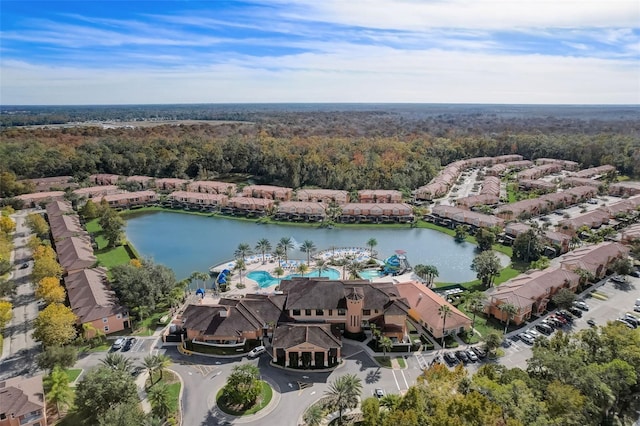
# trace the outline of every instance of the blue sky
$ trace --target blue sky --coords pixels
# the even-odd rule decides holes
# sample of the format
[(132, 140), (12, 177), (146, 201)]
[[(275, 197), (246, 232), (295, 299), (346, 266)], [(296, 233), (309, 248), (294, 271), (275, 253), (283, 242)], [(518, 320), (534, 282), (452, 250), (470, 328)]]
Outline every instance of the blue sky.
[(0, 104), (81, 104), (293, 102), (356, 102), (640, 104), (640, 3), (636, 0), (366, 0), (172, 1), (54, 1), (0, 0)]

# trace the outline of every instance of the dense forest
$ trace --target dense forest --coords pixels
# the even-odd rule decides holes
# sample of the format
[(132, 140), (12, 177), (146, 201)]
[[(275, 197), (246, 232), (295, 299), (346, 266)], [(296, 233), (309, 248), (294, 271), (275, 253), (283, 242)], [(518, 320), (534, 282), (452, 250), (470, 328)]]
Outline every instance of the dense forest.
[[(607, 163), (616, 166), (620, 173), (635, 177), (640, 176), (640, 128), (638, 124), (638, 110), (631, 107), (597, 111), (584, 106), (582, 111), (555, 107), (528, 110), (514, 107), (505, 111), (469, 107), (459, 109), (442, 107), (425, 110), (408, 106), (385, 109), (381, 106), (333, 110), (327, 107), (287, 109), (283, 108), (192, 108), (127, 107), (63, 108), (1, 111), (3, 126), (0, 131), (0, 172), (12, 172), (18, 179), (71, 174), (80, 180), (93, 173), (215, 179), (230, 173), (252, 174), (259, 183), (273, 183), (293, 187), (312, 186), (348, 190), (374, 188), (411, 190), (427, 183), (443, 165), (463, 158), (518, 153), (529, 159), (549, 157), (578, 161), (584, 168)], [(78, 120), (152, 120), (157, 119), (235, 120), (231, 122), (103, 128), (100, 124), (55, 128), (14, 126), (20, 124)]]

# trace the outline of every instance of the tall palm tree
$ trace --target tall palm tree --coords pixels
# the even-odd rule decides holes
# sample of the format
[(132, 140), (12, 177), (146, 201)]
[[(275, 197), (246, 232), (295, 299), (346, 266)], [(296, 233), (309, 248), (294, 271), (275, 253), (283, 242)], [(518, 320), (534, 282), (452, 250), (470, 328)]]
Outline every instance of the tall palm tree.
[(275, 250), (274, 253), (274, 254), (278, 261), (278, 265), (281, 266), (282, 264), (282, 260), (285, 256), (285, 252), (283, 248), (282, 247), (278, 245)]
[(518, 309), (515, 305), (508, 303), (504, 303), (499, 306), (499, 310), (501, 311), (507, 315), (505, 328), (504, 334), (507, 334), (508, 326), (511, 319), (517, 314), (518, 310)]
[(339, 377), (329, 385), (329, 387), (325, 394), (329, 399), (332, 406), (338, 409), (339, 413), (339, 421), (341, 425), (344, 410), (350, 408), (355, 408), (358, 403), (358, 399), (362, 391), (362, 381), (355, 374), (348, 374)]
[(266, 253), (272, 250), (272, 248), (271, 244), (268, 239), (264, 238), (261, 238), (257, 243), (255, 247), (256, 251), (261, 253), (262, 257), (262, 263), (265, 264), (266, 262), (265, 257)]
[(150, 383), (152, 381), (153, 373), (157, 370), (158, 366), (158, 361), (155, 355), (149, 355), (145, 356), (142, 364), (149, 374), (150, 379)]
[(62, 368), (58, 366), (55, 366), (49, 376), (46, 376), (44, 380), (45, 389), (47, 389), (46, 395), (48, 402), (55, 404), (58, 417), (60, 417), (61, 410), (70, 405), (73, 398), (73, 392), (69, 386), (69, 380), (68, 376)]
[(283, 273), (285, 272), (283, 268), (279, 266), (273, 270), (273, 272), (278, 279), (280, 277), (285, 274)]
[(297, 268), (297, 272), (301, 274), (303, 276), (309, 271), (309, 267), (307, 264), (301, 263)]
[(426, 273), (428, 287), (432, 287), (434, 282), (434, 279), (439, 276), (439, 272), (436, 266), (432, 265), (425, 265), (425, 275)]
[(172, 362), (170, 358), (166, 355), (162, 354), (156, 354), (158, 355), (154, 355), (155, 359), (156, 371), (160, 373), (160, 380), (162, 380), (163, 376), (163, 374), (171, 364)]
[(206, 281), (210, 278), (210, 275), (206, 273), (197, 271), (195, 271), (189, 276), (188, 280), (190, 284), (191, 282), (195, 281), (199, 281), (202, 282), (202, 288), (204, 288), (206, 284), (205, 285)]
[(278, 246), (282, 248), (284, 255), (285, 261), (288, 261), (288, 250), (294, 249), (294, 245), (290, 237), (282, 237), (278, 243)]
[(441, 305), (438, 310), (438, 312), (440, 316), (443, 320), (442, 337), (442, 347), (444, 350), (445, 346), (445, 341), (446, 319), (452, 315), (452, 310), (450, 306), (448, 305)]
[(370, 238), (366, 243), (370, 250), (371, 256), (372, 257), (374, 257), (374, 247), (377, 246), (378, 243), (376, 239), (374, 238)]
[(310, 259), (312, 254), (316, 249), (316, 247), (312, 240), (305, 240), (301, 245), (300, 249), (302, 252), (307, 254), (307, 265), (310, 265)]
[(326, 263), (323, 259), (320, 259), (316, 261), (316, 268), (318, 272), (318, 277), (322, 276), (322, 273), (327, 271), (330, 269), (329, 268)]
[(107, 354), (105, 358), (101, 360), (102, 364), (114, 370), (129, 372), (133, 365), (131, 359), (125, 357), (119, 353), (113, 352)]
[(414, 266), (414, 270), (415, 274), (419, 276), (422, 279), (426, 281), (426, 275), (427, 271), (426, 270), (426, 265), (420, 264), (418, 264)]
[(349, 262), (347, 265), (347, 269), (350, 275), (350, 279), (358, 279), (359, 275), (357, 274), (363, 270), (363, 264), (354, 260), (354, 261)]
[(393, 343), (389, 337), (384, 336), (380, 339), (379, 344), (379, 345), (383, 350), (383, 356), (386, 357), (386, 352), (391, 350), (393, 346)]
[(252, 254), (252, 251), (248, 243), (240, 243), (234, 253), (234, 256), (238, 259), (240, 259), (244, 261), (246, 260), (246, 256)]
[(169, 389), (167, 385), (163, 383), (158, 383), (149, 390), (147, 396), (152, 408), (152, 413), (156, 416), (162, 418), (167, 418), (170, 413), (170, 403), (171, 405)]
[(380, 399), (380, 406), (385, 407), (390, 410), (395, 410), (399, 405), (402, 400), (401, 396), (397, 394), (388, 394), (386, 395)]
[(242, 259), (238, 259), (234, 267), (234, 270), (237, 270), (239, 273), (239, 277), (241, 285), (243, 282), (243, 271), (246, 270), (246, 264), (244, 260)]
[(472, 334), (475, 324), (476, 313), (483, 308), (486, 297), (484, 292), (478, 291), (473, 291), (465, 294), (464, 299), (466, 305), (468, 309), (472, 312), (473, 316), (472, 321)]

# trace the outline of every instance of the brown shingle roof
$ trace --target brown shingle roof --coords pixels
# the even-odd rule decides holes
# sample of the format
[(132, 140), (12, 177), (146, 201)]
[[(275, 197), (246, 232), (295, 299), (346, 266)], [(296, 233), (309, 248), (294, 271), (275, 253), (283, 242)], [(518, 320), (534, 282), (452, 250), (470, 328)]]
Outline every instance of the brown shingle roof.
[(42, 410), (44, 418), (44, 408), (45, 404), (42, 380), (42, 375), (32, 377), (20, 376), (0, 381), (0, 413), (5, 414), (7, 418), (17, 417), (28, 414), (33, 411)]
[(104, 268), (95, 268), (91, 269), (85, 269), (67, 276), (64, 280), (71, 307), (73, 311), (78, 317), (80, 323), (84, 323), (118, 314), (123, 314), (127, 310), (120, 306), (115, 294), (110, 288)]
[(47, 214), (48, 218), (49, 218), (66, 214), (74, 213), (71, 203), (67, 201), (52, 201), (51, 203), (47, 204), (46, 209)]
[(57, 242), (56, 243), (56, 251), (60, 265), (66, 270), (72, 270), (88, 268), (92, 267), (96, 263), (97, 259), (93, 253), (93, 249), (90, 240), (78, 237), (70, 237)]
[(278, 348), (287, 349), (305, 343), (309, 343), (325, 349), (338, 348), (342, 346), (340, 339), (332, 334), (330, 324), (282, 324), (275, 329), (272, 343), (274, 348)]

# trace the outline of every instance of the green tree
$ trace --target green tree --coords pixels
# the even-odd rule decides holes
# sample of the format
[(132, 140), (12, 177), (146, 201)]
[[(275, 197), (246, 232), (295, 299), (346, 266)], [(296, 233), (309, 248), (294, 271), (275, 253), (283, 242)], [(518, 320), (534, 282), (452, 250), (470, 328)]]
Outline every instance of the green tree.
[(34, 322), (34, 331), (33, 335), (34, 339), (42, 342), (45, 347), (54, 345), (57, 346), (64, 345), (71, 342), (76, 337), (77, 333), (75, 326), (77, 322), (77, 318), (70, 308), (58, 303), (52, 303), (39, 313)]
[(34, 264), (32, 271), (32, 277), (35, 282), (38, 282), (47, 277), (54, 277), (58, 279), (62, 277), (63, 271), (62, 267), (54, 258), (44, 257), (39, 259), (35, 259)]
[(163, 419), (168, 417), (171, 411), (171, 397), (168, 386), (163, 383), (158, 383), (149, 390), (147, 395), (152, 408), (153, 415)]
[(115, 370), (119, 370), (127, 372), (131, 372), (133, 364), (131, 359), (126, 357), (120, 353), (115, 352), (107, 353), (106, 357), (101, 360), (102, 364), (107, 367)]
[(72, 346), (46, 346), (41, 353), (37, 355), (36, 360), (38, 367), (44, 370), (52, 371), (54, 367), (58, 366), (64, 369), (72, 367), (77, 360), (77, 350)]
[(0, 331), (2, 331), (5, 327), (11, 320), (12, 316), (12, 312), (13, 306), (11, 302), (4, 300), (0, 300)]
[(97, 207), (93, 201), (91, 200), (87, 200), (83, 207), (81, 208), (80, 213), (87, 221), (93, 219), (97, 218), (99, 216), (99, 212)]
[(479, 249), (482, 251), (490, 250), (496, 240), (496, 234), (488, 229), (481, 228), (476, 233), (475, 237), (478, 244)]
[(0, 278), (0, 300), (1, 298), (10, 297), (14, 297), (16, 293), (16, 287), (15, 283), (11, 280), (7, 280), (2, 278)]
[(120, 241), (125, 223), (121, 216), (116, 211), (109, 207), (107, 207), (102, 214), (99, 221), (104, 236), (108, 242), (108, 247), (115, 247)]
[(103, 415), (109, 410), (119, 404), (138, 404), (139, 400), (135, 383), (130, 373), (120, 370), (115, 370), (105, 366), (101, 366), (91, 370), (86, 373), (76, 387), (76, 393), (75, 404), (79, 411), (83, 413), (89, 424), (96, 424), (99, 417)]
[(441, 305), (438, 310), (438, 313), (440, 317), (443, 321), (442, 332), (442, 340), (441, 345), (443, 349), (446, 348), (445, 344), (446, 326), (446, 322), (447, 318), (451, 316), (453, 314), (452, 311), (451, 307), (448, 305)]
[(434, 265), (425, 265), (425, 270), (424, 270), (426, 277), (428, 287), (433, 287), (434, 282), (435, 278), (439, 276), (439, 272), (436, 266)]
[(274, 268), (273, 272), (277, 278), (280, 278), (285, 272), (283, 268), (279, 266), (275, 268)]
[(156, 359), (156, 371), (160, 373), (160, 380), (164, 379), (163, 378), (163, 374), (171, 364), (171, 360), (167, 355), (161, 354), (157, 354), (159, 355), (155, 355)]
[(358, 279), (359, 277), (359, 273), (364, 269), (363, 264), (355, 260), (351, 260), (353, 261), (348, 262), (346, 266), (346, 268), (349, 273), (350, 279)]
[(379, 347), (382, 348), (383, 352), (383, 356), (386, 357), (386, 353), (387, 351), (391, 351), (393, 347), (393, 343), (391, 339), (386, 336), (383, 336), (378, 343)]
[(380, 400), (380, 406), (384, 407), (391, 411), (395, 410), (399, 407), (402, 400), (401, 396), (397, 394), (385, 394)]
[(550, 260), (548, 257), (544, 256), (540, 256), (538, 260), (532, 261), (530, 265), (531, 268), (536, 269), (542, 270), (548, 268), (550, 265)]
[(268, 239), (264, 238), (261, 238), (257, 243), (255, 247), (255, 250), (260, 253), (261, 253), (262, 259), (262, 263), (264, 264), (266, 263), (266, 259), (265, 257), (267, 252), (271, 252), (272, 248), (271, 244)]
[(300, 245), (300, 250), (307, 255), (307, 265), (310, 265), (311, 256), (312, 254), (316, 249), (316, 247), (312, 240), (306, 240)]
[(149, 382), (152, 383), (154, 373), (156, 372), (159, 366), (159, 359), (154, 355), (149, 355), (144, 357), (142, 365), (147, 371), (149, 375)]
[(356, 407), (362, 391), (362, 381), (355, 374), (348, 374), (339, 377), (332, 382), (325, 394), (328, 398), (332, 407), (333, 407), (339, 411), (339, 423), (342, 424), (344, 410)]
[(377, 426), (381, 423), (380, 408), (380, 404), (377, 398), (373, 397), (369, 397), (364, 400), (361, 405), (361, 409), (363, 416), (363, 426)]
[(468, 230), (468, 226), (464, 225), (457, 225), (455, 229), (455, 234), (454, 238), (456, 242), (460, 243), (465, 241), (465, 240), (469, 234)]
[(119, 403), (112, 406), (102, 413), (97, 416), (97, 424), (100, 426), (129, 426), (133, 425), (150, 426), (163, 426), (163, 422), (153, 424), (147, 422), (153, 417), (147, 417), (137, 403)]
[(510, 303), (504, 303), (498, 306), (499, 310), (505, 314), (506, 314), (505, 327), (504, 333), (506, 334), (508, 329), (509, 323), (514, 317), (518, 312), (518, 308), (514, 305)]
[(471, 291), (464, 294), (464, 302), (468, 310), (472, 312), (473, 315), (472, 320), (472, 333), (475, 325), (475, 320), (477, 312), (481, 311), (483, 308), (486, 300), (486, 296), (484, 292), (478, 291)]
[(282, 238), (281, 238), (277, 245), (277, 247), (281, 249), (284, 257), (285, 261), (288, 261), (288, 250), (294, 249), (294, 245), (290, 237), (284, 237)]
[(246, 262), (246, 256), (252, 254), (252, 251), (249, 244), (245, 243), (240, 243), (236, 249), (234, 253), (234, 257), (238, 260), (243, 260), (241, 261)]
[(611, 263), (610, 268), (613, 271), (617, 274), (622, 275), (620, 276), (625, 276), (629, 274), (634, 271), (633, 265), (630, 259), (626, 257), (622, 258), (618, 258)]
[(56, 412), (59, 418), (61, 413), (61, 412), (69, 406), (73, 399), (73, 392), (69, 386), (69, 380), (68, 376), (62, 368), (58, 366), (55, 366), (48, 377), (47, 375), (44, 380), (44, 386), (45, 388), (47, 401), (54, 404), (56, 408)]
[(371, 258), (375, 256), (374, 249), (378, 244), (377, 240), (374, 238), (370, 238), (367, 242), (366, 244), (369, 248), (371, 254)]
[(474, 257), (471, 265), (471, 269), (476, 272), (477, 278), (481, 280), (483, 285), (488, 288), (493, 284), (493, 280), (499, 274), (501, 266), (498, 258), (494, 252), (490, 251), (485, 251)]
[(309, 407), (303, 415), (303, 419), (307, 426), (320, 426), (322, 420), (326, 417), (325, 412), (322, 407), (318, 404), (314, 404)]
[(552, 296), (552, 299), (558, 308), (563, 309), (567, 309), (571, 307), (573, 303), (576, 299), (576, 295), (570, 290), (565, 288), (561, 288), (557, 293)]
[(513, 244), (513, 256), (517, 259), (527, 262), (537, 260), (540, 256), (544, 249), (544, 245), (541, 237), (536, 229), (531, 229), (517, 236)]
[(309, 266), (306, 264), (302, 263), (297, 267), (296, 271), (303, 276), (309, 271)]
[(239, 275), (240, 284), (243, 285), (243, 273), (246, 269), (246, 265), (245, 261), (241, 258), (240, 258), (236, 260), (234, 268), (233, 267), (234, 271), (238, 271)]
[(316, 261), (316, 268), (319, 277), (322, 276), (323, 273), (329, 270), (329, 268), (325, 261), (326, 260), (320, 259)]
[(504, 338), (502, 334), (496, 330), (492, 330), (486, 334), (483, 338), (486, 347), (488, 352), (493, 353), (499, 348)]
[(234, 367), (222, 391), (222, 397), (228, 403), (236, 405), (245, 408), (253, 406), (261, 392), (260, 372), (258, 368), (251, 364), (242, 364)]

